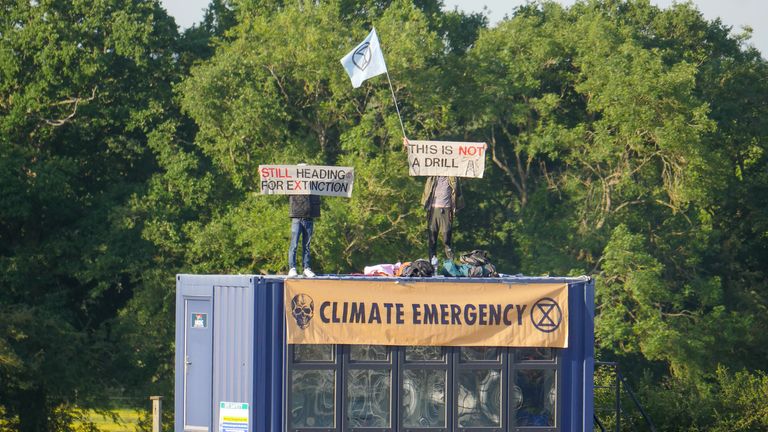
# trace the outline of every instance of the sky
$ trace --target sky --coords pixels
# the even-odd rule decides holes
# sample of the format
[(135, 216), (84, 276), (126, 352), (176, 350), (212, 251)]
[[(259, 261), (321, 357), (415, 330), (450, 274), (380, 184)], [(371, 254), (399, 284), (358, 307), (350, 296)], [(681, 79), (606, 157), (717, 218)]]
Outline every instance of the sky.
[[(752, 39), (748, 43), (756, 47), (763, 54), (763, 58), (767, 58), (768, 48), (768, 0), (693, 0), (692, 2), (702, 13), (706, 19), (711, 20), (720, 17), (722, 22), (726, 25), (731, 26), (734, 33), (740, 33), (743, 27), (748, 26), (753, 29)], [(451, 11), (455, 8), (467, 12), (482, 12), (486, 6), (491, 25), (495, 24), (507, 15), (511, 15), (516, 6), (527, 3), (527, 0), (443, 0), (446, 9)], [(161, 0), (167, 10), (175, 19), (181, 29), (187, 28), (202, 19), (203, 12), (210, 0)], [(673, 4), (673, 0), (651, 0), (652, 4), (665, 8)], [(559, 0), (558, 2), (567, 6), (573, 4), (576, 0)]]

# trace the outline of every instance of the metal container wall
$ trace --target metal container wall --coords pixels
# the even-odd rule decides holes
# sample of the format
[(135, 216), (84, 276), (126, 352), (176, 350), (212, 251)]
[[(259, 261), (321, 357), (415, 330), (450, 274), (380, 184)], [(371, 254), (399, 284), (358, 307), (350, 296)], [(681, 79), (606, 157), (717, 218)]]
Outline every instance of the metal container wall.
[[(285, 419), (286, 398), (284, 392), (286, 346), (284, 342), (284, 311), (283, 298), (284, 278), (280, 276), (226, 275), (177, 275), (176, 339), (175, 432), (219, 431), (219, 403), (223, 401), (249, 404), (249, 432), (277, 432), (286, 430)], [(593, 424), (594, 315), (594, 281), (589, 278), (548, 278), (506, 277), (487, 279), (491, 283), (503, 282), (512, 284), (565, 282), (569, 287), (569, 348), (562, 350), (559, 431), (592, 432)], [(427, 278), (422, 280), (432, 283), (449, 282), (477, 282), (483, 279), (451, 278)], [(380, 278), (339, 276), (331, 279), (370, 281)]]
[[(250, 401), (253, 388), (252, 384), (254, 377), (254, 327), (242, 323), (252, 323), (254, 319), (254, 291), (250, 283), (243, 286), (214, 286), (213, 323), (213, 368), (212, 393), (214, 401)], [(213, 404), (213, 419), (219, 419), (218, 404)]]

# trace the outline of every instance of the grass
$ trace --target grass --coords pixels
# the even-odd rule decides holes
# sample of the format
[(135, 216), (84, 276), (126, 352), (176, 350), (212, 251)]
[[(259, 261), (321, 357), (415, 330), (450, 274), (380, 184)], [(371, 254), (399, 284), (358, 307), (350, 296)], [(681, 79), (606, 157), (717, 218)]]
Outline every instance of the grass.
[(114, 409), (111, 412), (119, 417), (119, 421), (115, 422), (112, 418), (92, 411), (88, 412), (88, 420), (92, 422), (101, 432), (114, 432), (135, 431), (140, 419), (140, 411), (128, 408), (124, 408), (122, 409)]

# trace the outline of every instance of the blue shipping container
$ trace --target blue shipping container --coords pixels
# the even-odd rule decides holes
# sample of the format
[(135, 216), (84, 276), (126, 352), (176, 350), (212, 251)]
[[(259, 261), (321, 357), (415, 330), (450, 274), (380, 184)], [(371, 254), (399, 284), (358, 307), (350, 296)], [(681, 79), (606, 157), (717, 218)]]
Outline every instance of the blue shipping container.
[[(439, 277), (418, 279), (429, 284), (479, 282), (514, 284), (565, 283), (568, 287), (569, 318), (568, 348), (414, 347), (359, 345), (290, 345), (285, 342), (284, 276), (243, 275), (177, 275), (176, 301), (175, 431), (238, 431), (263, 432), (336, 431), (553, 431), (591, 432), (593, 428), (594, 281), (590, 278), (516, 277), (477, 279)], [(321, 280), (394, 281), (398, 279), (326, 275)]]

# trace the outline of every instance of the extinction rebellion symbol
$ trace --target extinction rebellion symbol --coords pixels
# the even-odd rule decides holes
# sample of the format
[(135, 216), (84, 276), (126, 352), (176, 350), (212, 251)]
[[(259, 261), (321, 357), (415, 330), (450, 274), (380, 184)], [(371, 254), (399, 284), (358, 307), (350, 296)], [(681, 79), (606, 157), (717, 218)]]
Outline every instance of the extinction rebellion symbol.
[(551, 298), (544, 297), (537, 301), (533, 306), (530, 317), (533, 324), (537, 329), (543, 332), (548, 333), (552, 332), (558, 329), (562, 320), (562, 312), (557, 302)]
[(370, 42), (365, 42), (355, 51), (353, 55), (352, 60), (355, 66), (362, 71), (366, 69), (370, 63), (372, 57), (372, 53), (370, 47)]
[(292, 311), (292, 315), (296, 321), (297, 325), (302, 329), (306, 329), (309, 325), (314, 313), (314, 303), (311, 297), (305, 294), (298, 294), (293, 297), (291, 304)]

